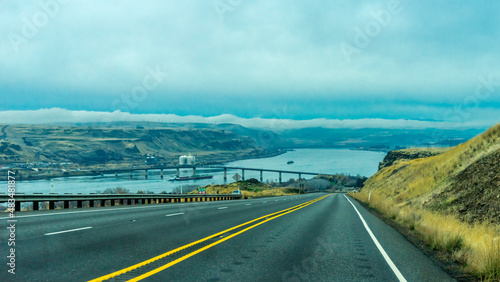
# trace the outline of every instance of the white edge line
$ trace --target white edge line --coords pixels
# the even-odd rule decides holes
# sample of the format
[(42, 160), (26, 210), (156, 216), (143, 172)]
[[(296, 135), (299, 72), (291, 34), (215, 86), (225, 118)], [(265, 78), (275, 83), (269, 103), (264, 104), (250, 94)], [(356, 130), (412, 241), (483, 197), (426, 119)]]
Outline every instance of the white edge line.
[(368, 226), (366, 222), (358, 210), (348, 197), (344, 195), (344, 196), (350, 203), (353, 207), (360, 218), (365, 228), (374, 242), (380, 252), (392, 270), (399, 280), (400, 281), (405, 282), (407, 281), (387, 254), (371, 230)]
[(44, 234), (46, 235), (46, 236), (58, 234), (71, 232), (83, 230), (90, 229), (94, 227), (82, 227), (84, 228), (80, 228), (68, 230), (61, 231), (49, 233)]
[(227, 209), (227, 207), (220, 207), (217, 209)]
[(168, 217), (173, 216), (182, 215), (185, 213), (174, 213), (176, 214), (172, 214), (164, 215)]
[(244, 204), (248, 206), (252, 204)]

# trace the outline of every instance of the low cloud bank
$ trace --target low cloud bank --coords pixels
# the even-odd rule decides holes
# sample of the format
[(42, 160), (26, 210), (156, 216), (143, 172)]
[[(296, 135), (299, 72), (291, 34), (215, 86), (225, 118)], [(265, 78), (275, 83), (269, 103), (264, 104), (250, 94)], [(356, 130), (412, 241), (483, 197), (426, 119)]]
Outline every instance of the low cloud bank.
[(317, 119), (303, 120), (281, 119), (251, 118), (243, 118), (227, 114), (209, 117), (197, 116), (181, 116), (173, 114), (132, 114), (120, 111), (110, 112), (84, 111), (74, 111), (58, 108), (20, 111), (0, 111), (0, 124), (40, 124), (63, 123), (92, 123), (126, 121), (130, 122), (139, 121), (170, 123), (198, 123), (217, 124), (228, 123), (241, 125), (245, 127), (271, 130), (276, 131), (307, 128), (350, 128), (354, 129), (367, 128), (396, 129), (424, 129), (428, 128), (449, 129), (459, 129), (488, 127), (495, 124), (489, 121), (474, 121), (452, 122), (408, 120), (402, 119), (346, 119), (342, 120), (334, 119)]

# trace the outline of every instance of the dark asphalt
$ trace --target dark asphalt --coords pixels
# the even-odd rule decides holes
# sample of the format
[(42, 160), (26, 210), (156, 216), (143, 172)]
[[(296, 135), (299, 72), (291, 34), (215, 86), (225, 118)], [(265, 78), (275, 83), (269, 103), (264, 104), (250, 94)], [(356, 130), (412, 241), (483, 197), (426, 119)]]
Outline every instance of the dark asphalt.
[[(150, 205), (30, 212), (18, 212), (16, 227), (16, 275), (9, 274), (6, 256), (8, 255), (6, 214), (1, 218), (2, 226), (0, 252), (3, 268), (0, 273), (0, 281), (87, 281), (123, 269), (224, 230), (257, 218), (295, 206), (320, 197), (327, 194), (311, 194), (298, 196), (217, 202)], [(264, 223), (188, 258), (166, 269), (146, 278), (145, 281), (391, 281), (398, 280), (368, 233), (355, 210), (343, 194), (332, 194), (324, 199)], [(396, 231), (352, 200), (373, 233), (406, 280), (411, 281), (454, 281), (446, 273)], [(143, 267), (117, 277), (111, 281), (124, 281), (138, 276), (224, 238), (218, 236)], [(220, 235), (227, 237), (253, 224)], [(47, 235), (55, 232), (84, 228), (77, 231)]]

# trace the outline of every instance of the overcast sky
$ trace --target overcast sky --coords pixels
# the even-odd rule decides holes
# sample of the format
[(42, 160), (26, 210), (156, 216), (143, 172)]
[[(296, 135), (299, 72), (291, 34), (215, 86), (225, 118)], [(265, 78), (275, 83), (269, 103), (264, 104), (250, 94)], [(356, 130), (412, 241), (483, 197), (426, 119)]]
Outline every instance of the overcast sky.
[(121, 111), (136, 114), (190, 115), (208, 117), (226, 114), (247, 119), (255, 118), (304, 120), (311, 119), (342, 120), (398, 120), (393, 123), (401, 127), (400, 120), (414, 120), (442, 123), (449, 122), (488, 126), (500, 121), (500, 16), (500, 1), (374, 1), (284, 1), (257, 0), (141, 1), (82, 1), (60, 0), (20, 1), (6, 0), (0, 2), (0, 115), (4, 120), (31, 117), (20, 111), (56, 108), (51, 113), (68, 113), (61, 110), (103, 112)]

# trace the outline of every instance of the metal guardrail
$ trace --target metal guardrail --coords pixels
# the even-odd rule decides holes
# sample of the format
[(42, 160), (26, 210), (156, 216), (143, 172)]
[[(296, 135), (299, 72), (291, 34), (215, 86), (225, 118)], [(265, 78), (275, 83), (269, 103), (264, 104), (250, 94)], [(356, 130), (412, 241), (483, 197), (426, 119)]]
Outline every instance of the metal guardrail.
[[(63, 202), (63, 209), (70, 208), (70, 202), (76, 202), (76, 208), (83, 208), (84, 202), (88, 202), (89, 207), (96, 207), (96, 201), (99, 201), (101, 207), (106, 205), (107, 200), (110, 206), (115, 206), (117, 201), (122, 205), (143, 204), (189, 202), (214, 201), (242, 199), (242, 195), (234, 194), (15, 194), (14, 199), (15, 211), (21, 211), (21, 203), (29, 202), (33, 203), (33, 210), (39, 210), (40, 203), (48, 202), (48, 209), (54, 209), (57, 202)], [(0, 194), (0, 203), (7, 203), (11, 197), (5, 194)]]

